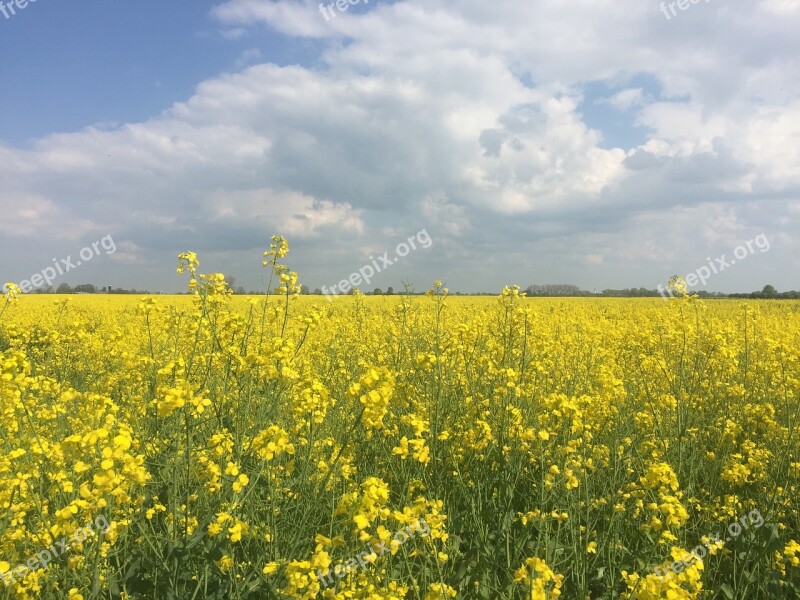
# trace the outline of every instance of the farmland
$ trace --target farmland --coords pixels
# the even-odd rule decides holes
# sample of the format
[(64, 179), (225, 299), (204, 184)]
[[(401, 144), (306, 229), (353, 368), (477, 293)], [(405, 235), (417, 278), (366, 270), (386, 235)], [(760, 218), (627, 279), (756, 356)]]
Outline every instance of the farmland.
[(629, 299), (527, 299), (511, 286), (494, 298), (450, 297), (438, 281), (426, 296), (316, 298), (296, 295), (298, 277), (281, 264), (287, 249), (278, 241), (264, 259), (266, 268), (283, 286), (283, 296), (232, 297), (219, 275), (201, 276), (196, 255), (182, 254), (181, 270), (195, 295), (170, 297), (22, 296), (0, 309), (0, 498), (3, 508), (0, 524), (0, 598), (340, 598), (437, 600), (447, 598), (796, 598), (800, 560), (798, 512), (800, 377), (800, 305), (796, 302)]

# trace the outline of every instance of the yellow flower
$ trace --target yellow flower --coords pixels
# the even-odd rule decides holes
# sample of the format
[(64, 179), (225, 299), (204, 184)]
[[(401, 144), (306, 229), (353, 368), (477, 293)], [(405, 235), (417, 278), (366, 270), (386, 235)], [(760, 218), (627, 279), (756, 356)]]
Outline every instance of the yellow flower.
[(245, 474), (240, 474), (237, 479), (232, 486), (233, 490), (238, 493), (242, 491), (249, 483), (249, 477)]
[(400, 440), (399, 446), (394, 447), (392, 450), (392, 454), (398, 456), (403, 460), (407, 458), (409, 454), (409, 441), (407, 437), (403, 436)]
[(565, 486), (566, 489), (569, 490), (577, 488), (579, 485), (579, 481), (574, 475), (573, 470), (567, 469), (564, 474), (566, 479)]
[(368, 517), (363, 514), (358, 514), (354, 515), (353, 520), (359, 530), (364, 530), (369, 526), (371, 522)]
[(424, 438), (411, 440), (410, 444), (413, 448), (413, 457), (419, 462), (423, 464), (428, 464), (430, 461), (430, 451), (426, 443)]
[(296, 452), (294, 446), (289, 440), (289, 435), (285, 430), (278, 426), (273, 425), (257, 434), (252, 443), (252, 447), (263, 460), (270, 461), (279, 456), (285, 453), (292, 455)]
[(220, 559), (216, 561), (216, 564), (223, 573), (226, 573), (233, 567), (234, 563), (233, 559), (227, 555), (223, 555)]
[(190, 251), (179, 254), (179, 264), (177, 269), (177, 273), (180, 274), (187, 270), (193, 275), (194, 275), (199, 264), (196, 253)]
[(445, 600), (448, 598), (455, 598), (457, 594), (456, 590), (445, 584), (441, 583), (434, 583), (429, 586), (429, 591), (424, 595), (424, 600)]
[(236, 519), (232, 527), (228, 528), (229, 538), (232, 543), (236, 543), (241, 541), (242, 537), (247, 534), (248, 530), (248, 526), (246, 523)]
[(383, 428), (383, 421), (388, 409), (389, 402), (393, 395), (395, 379), (391, 372), (385, 367), (368, 369), (358, 382), (352, 385), (348, 390), (348, 397), (357, 398), (364, 407), (362, 422), (367, 430), (379, 430)]
[(9, 304), (17, 301), (19, 295), (22, 293), (20, 289), (17, 284), (11, 283), (7, 283), (5, 284), (7, 303)]
[(544, 560), (534, 557), (525, 560), (523, 564), (514, 574), (514, 581), (528, 587), (529, 595), (525, 596), (533, 600), (548, 600), (558, 598), (561, 594), (561, 588), (564, 580), (564, 576), (553, 572)]
[(158, 417), (167, 417), (171, 415), (177, 410), (183, 407), (187, 401), (191, 400), (195, 389), (186, 381), (181, 381), (174, 387), (169, 389), (165, 394), (162, 400), (157, 403)]
[(90, 466), (83, 462), (84, 461), (77, 460), (74, 465), (73, 468), (76, 473), (82, 473), (87, 471), (90, 470)]

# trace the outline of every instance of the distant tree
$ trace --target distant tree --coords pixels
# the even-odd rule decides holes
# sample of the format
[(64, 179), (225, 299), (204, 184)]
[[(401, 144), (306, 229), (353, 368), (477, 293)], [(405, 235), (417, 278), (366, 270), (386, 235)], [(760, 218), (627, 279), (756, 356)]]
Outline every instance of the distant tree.
[(373, 295), (382, 295), (383, 293), (381, 289), (379, 288), (375, 288), (374, 292), (373, 290)]
[(394, 293), (393, 287), (389, 286), (386, 291), (386, 295), (393, 295)]
[(73, 289), (73, 293), (86, 293), (91, 294), (96, 293), (96, 287), (92, 284), (81, 284), (74, 287)]
[(570, 284), (548, 284), (544, 285), (538, 284), (527, 286), (526, 292), (528, 296), (577, 296), (586, 295), (577, 286)]
[(239, 295), (243, 295), (247, 293), (246, 292), (243, 286), (238, 286), (235, 291), (235, 293)]
[(300, 294), (303, 295), (309, 295), (310, 293), (309, 288), (305, 285), (301, 285), (301, 289)]
[(313, 295), (322, 295), (322, 292), (320, 288), (315, 288), (314, 292), (313, 290)]
[(234, 276), (230, 275), (226, 275), (224, 279), (229, 289), (233, 290), (235, 286), (236, 279)]
[(765, 285), (761, 293), (762, 293), (763, 297), (769, 298), (773, 298), (777, 297), (777, 290), (771, 285)]
[(73, 293), (73, 291), (70, 285), (66, 283), (61, 283), (56, 290), (57, 295), (58, 294), (69, 294)]

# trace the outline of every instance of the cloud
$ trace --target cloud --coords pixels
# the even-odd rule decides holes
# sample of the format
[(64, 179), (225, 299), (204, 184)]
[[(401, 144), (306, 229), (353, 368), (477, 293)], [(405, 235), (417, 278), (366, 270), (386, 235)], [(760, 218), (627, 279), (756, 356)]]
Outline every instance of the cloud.
[(246, 36), (249, 31), (245, 28), (228, 28), (220, 31), (220, 35), (226, 39), (231, 40), (238, 40)]
[(284, 33), (295, 36), (312, 37), (326, 37), (330, 30), (326, 28), (324, 18), (317, 11), (317, 6), (311, 2), (279, 2), (255, 0), (237, 0), (219, 5), (212, 10), (212, 15), (221, 22), (229, 26), (240, 25), (251, 25), (256, 23), (269, 24)]
[(261, 52), (259, 48), (251, 48), (242, 52), (235, 62), (236, 69), (239, 70), (247, 66), (258, 62), (262, 57)]
[(642, 88), (628, 88), (614, 94), (611, 98), (605, 101), (612, 106), (620, 110), (625, 110), (635, 106), (639, 106), (645, 103), (645, 95)]
[(438, 226), (448, 234), (455, 237), (460, 237), (467, 233), (472, 227), (465, 207), (454, 203), (450, 202), (444, 193), (440, 192), (429, 195), (421, 201), (421, 212), (427, 222)]
[[(800, 80), (796, 75), (800, 18), (794, 2), (763, 0), (737, 7), (711, 3), (667, 23), (656, 6), (629, 0), (578, 0), (568, 11), (558, 0), (539, 0), (529, 4), (434, 0), (363, 4), (326, 22), (313, 1), (229, 0), (210, 12), (228, 42), (241, 45), (235, 71), (201, 81), (192, 95), (145, 121), (49, 134), (25, 149), (0, 145), (0, 208), (4, 215), (0, 231), (35, 243), (60, 236), (65, 225), (75, 240), (110, 232), (131, 243), (128, 253), (140, 264), (156, 265), (178, 250), (203, 247), (234, 264), (278, 230), (298, 239), (298, 260), (314, 275), (317, 265), (349, 272), (361, 248), (384, 247), (387, 228), (404, 238), (430, 224), (437, 251), (406, 263), (427, 278), (476, 270), (475, 276), (453, 275), (451, 287), (481, 281), (491, 289), (510, 279), (567, 275), (580, 285), (641, 284), (649, 275), (645, 267), (661, 259), (690, 264), (712, 244), (732, 243), (735, 236), (768, 228), (795, 241), (800, 189)], [(604, 131), (619, 125), (612, 120), (591, 123), (580, 107), (583, 100), (619, 109), (610, 113), (645, 132), (645, 141), (624, 147), (606, 147)], [(265, 31), (301, 46), (312, 40), (320, 48), (312, 61), (269, 62), (270, 54), (254, 40)], [(589, 96), (591, 84), (600, 82), (612, 91), (605, 100)], [(653, 82), (654, 91), (638, 82), (643, 75)], [(745, 266), (739, 284), (751, 285)]]
[(265, 231), (271, 228), (283, 234), (298, 238), (313, 238), (332, 231), (338, 234), (359, 235), (364, 232), (364, 224), (360, 215), (362, 211), (354, 209), (348, 204), (338, 204), (289, 191), (279, 192), (265, 188), (254, 190), (217, 190), (209, 194), (204, 204), (205, 210), (205, 220), (226, 225), (233, 228), (256, 224), (261, 225)]

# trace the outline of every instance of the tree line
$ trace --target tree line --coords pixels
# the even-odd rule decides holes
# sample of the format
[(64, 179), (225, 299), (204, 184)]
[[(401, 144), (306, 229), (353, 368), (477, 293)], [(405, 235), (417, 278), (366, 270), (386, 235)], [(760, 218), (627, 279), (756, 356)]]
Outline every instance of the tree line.
[[(664, 295), (657, 290), (644, 288), (606, 289), (599, 292), (583, 290), (573, 284), (533, 284), (524, 289), (528, 297), (658, 297)], [(56, 289), (51, 286), (36, 289), (31, 293), (38, 294), (154, 294), (161, 293), (144, 290), (117, 288), (105, 286), (99, 288), (92, 284), (81, 284), (73, 287), (66, 283), (61, 283)], [(729, 293), (700, 291), (694, 292), (701, 298), (713, 299), (718, 298), (763, 299), (800, 299), (800, 291), (790, 291), (778, 292), (773, 285), (766, 285), (762, 290), (746, 293)], [(242, 286), (235, 286), (235, 277), (225, 277), (230, 287), (235, 295), (258, 295), (264, 293), (259, 291), (246, 291)], [(384, 291), (380, 288), (363, 292), (366, 295), (383, 295), (390, 296), (395, 294), (394, 288), (390, 286)], [(323, 295), (319, 287), (311, 292), (307, 286), (301, 285), (301, 295)], [(486, 296), (496, 295), (496, 292), (483, 292), (468, 294), (451, 291), (451, 295), (463, 295)], [(277, 288), (270, 293), (279, 295)]]

